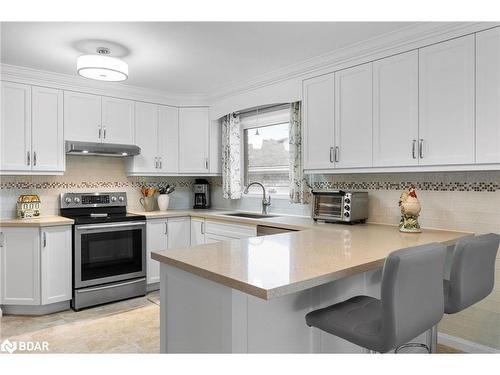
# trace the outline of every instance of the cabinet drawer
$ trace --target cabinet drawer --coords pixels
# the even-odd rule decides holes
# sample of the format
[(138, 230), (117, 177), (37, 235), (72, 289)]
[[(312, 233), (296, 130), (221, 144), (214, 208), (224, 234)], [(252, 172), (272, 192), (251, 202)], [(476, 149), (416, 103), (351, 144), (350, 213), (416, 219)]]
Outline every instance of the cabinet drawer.
[(252, 225), (231, 224), (207, 220), (205, 226), (205, 233), (212, 234), (234, 238), (243, 238), (256, 236), (256, 227)]

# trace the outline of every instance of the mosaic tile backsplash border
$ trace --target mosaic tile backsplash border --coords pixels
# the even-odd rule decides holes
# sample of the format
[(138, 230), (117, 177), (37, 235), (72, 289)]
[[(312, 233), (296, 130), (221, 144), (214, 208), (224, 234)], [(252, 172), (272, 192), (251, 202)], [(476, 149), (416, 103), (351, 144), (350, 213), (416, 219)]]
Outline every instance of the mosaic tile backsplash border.
[[(495, 192), (500, 190), (500, 183), (492, 181), (466, 182), (441, 182), (419, 181), (314, 181), (312, 185), (314, 189), (332, 189), (355, 190), (407, 190), (411, 185), (415, 185), (417, 190), (426, 191), (452, 191)], [(188, 178), (184, 180), (176, 176), (175, 181), (171, 181), (167, 178), (163, 181), (152, 181), (147, 179), (134, 181), (87, 181), (73, 182), (63, 181), (59, 182), (55, 181), (45, 181), (39, 182), (27, 181), (9, 181), (9, 179), (0, 177), (0, 190), (8, 190), (13, 189), (26, 190), (35, 189), (39, 190), (54, 189), (64, 189), (131, 188), (138, 188), (145, 186), (163, 187), (169, 184), (179, 188), (190, 188), (194, 183), (194, 178)], [(222, 187), (222, 182), (221, 178), (211, 178), (210, 183), (215, 186)]]

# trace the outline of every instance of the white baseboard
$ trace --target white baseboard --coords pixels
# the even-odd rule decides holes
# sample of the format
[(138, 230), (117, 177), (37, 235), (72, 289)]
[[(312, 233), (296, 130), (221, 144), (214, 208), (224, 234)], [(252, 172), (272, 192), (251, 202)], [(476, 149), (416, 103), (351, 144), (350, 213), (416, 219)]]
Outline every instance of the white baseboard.
[(438, 343), (455, 348), (466, 353), (500, 353), (500, 350), (457, 337), (442, 333), (438, 333)]

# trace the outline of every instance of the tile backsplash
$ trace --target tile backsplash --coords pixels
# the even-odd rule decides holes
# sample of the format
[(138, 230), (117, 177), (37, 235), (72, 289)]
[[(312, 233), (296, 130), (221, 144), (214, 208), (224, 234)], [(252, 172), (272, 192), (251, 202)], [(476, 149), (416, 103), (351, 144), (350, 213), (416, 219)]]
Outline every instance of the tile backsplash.
[[(369, 222), (377, 223), (398, 224), (400, 214), (398, 203), (400, 194), (412, 184), (416, 185), (418, 197), (422, 205), (422, 211), (419, 220), (423, 228), (427, 227), (483, 233), (490, 232), (500, 233), (500, 171), (487, 172), (455, 172), (322, 175), (310, 176), (312, 186), (316, 189), (356, 189), (369, 191)], [(170, 208), (187, 209), (192, 207), (192, 187), (195, 177), (126, 177), (122, 158), (98, 157), (66, 156), (66, 173), (62, 176), (0, 176), (0, 217), (14, 217), (17, 197), (21, 194), (39, 194), (42, 204), (42, 215), (58, 214), (59, 208), (58, 196), (61, 192), (127, 191), (129, 210), (141, 210), (139, 186), (146, 185), (159, 186), (169, 184), (176, 186), (176, 191), (171, 195)], [(439, 331), (500, 350), (500, 278), (500, 258), (496, 258), (497, 277), (495, 287), (492, 294), (482, 301), (458, 314), (445, 315), (439, 326)], [(214, 177), (210, 179), (212, 193), (212, 208), (261, 211), (261, 197), (253, 197), (230, 201), (222, 197), (221, 177)], [(290, 204), (287, 199), (272, 199), (271, 213), (292, 214), (310, 216), (310, 205)]]

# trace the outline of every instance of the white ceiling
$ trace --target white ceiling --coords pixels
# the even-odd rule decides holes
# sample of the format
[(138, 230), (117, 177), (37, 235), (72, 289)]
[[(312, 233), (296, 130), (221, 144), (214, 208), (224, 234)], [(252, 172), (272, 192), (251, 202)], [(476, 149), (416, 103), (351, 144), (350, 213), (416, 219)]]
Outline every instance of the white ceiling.
[(308, 22), (266, 23), (262, 22), (244, 23), (213, 22), (209, 23), (193, 22), (157, 22), (153, 23), (137, 22), (119, 23), (115, 22), (91, 23), (21, 22), (17, 23), (3, 22), (1, 26), (1, 47), (0, 62), (54, 72), (76, 75), (76, 57), (85, 53), (94, 53), (98, 46), (111, 47), (113, 57), (122, 57), (129, 65), (129, 78), (126, 84), (180, 94), (210, 94), (222, 87), (252, 79), (269, 72), (299, 63), (310, 58), (412, 25), (404, 22), (338, 22), (316, 23)]

